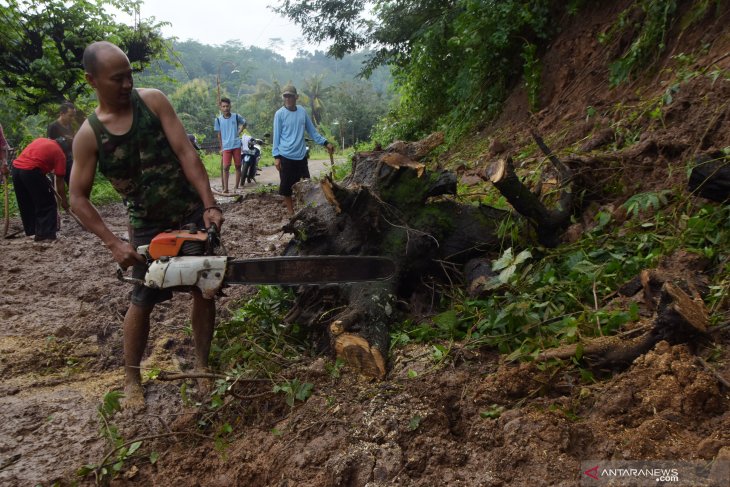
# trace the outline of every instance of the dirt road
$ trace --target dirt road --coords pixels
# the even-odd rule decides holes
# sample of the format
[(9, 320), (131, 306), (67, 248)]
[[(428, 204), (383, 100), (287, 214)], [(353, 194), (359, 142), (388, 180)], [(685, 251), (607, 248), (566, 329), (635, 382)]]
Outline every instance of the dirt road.
[[(247, 183), (239, 193), (245, 193), (254, 192), (268, 185), (278, 185), (280, 181), (279, 173), (274, 166), (261, 167), (258, 175), (253, 184)], [(330, 160), (318, 159), (320, 160), (310, 160), (308, 164), (311, 178), (317, 178), (330, 171)], [(221, 183), (220, 178), (211, 178), (211, 185), (217, 191), (221, 190)], [(335, 157), (335, 164), (342, 160)]]
[[(69, 216), (64, 216), (58, 240), (52, 243), (36, 243), (24, 236), (12, 239), (0, 239), (0, 282), (4, 282), (0, 304), (0, 432), (0, 485), (45, 485), (74, 477), (74, 471), (86, 463), (94, 463), (109, 446), (99, 435), (98, 405), (106, 392), (120, 389), (122, 382), (121, 324), (128, 302), (129, 287), (114, 278), (115, 266), (110, 254), (95, 236), (84, 232)], [(243, 257), (275, 254), (291, 236), (281, 233), (281, 225), (287, 221), (284, 209), (276, 196), (249, 194), (241, 204), (222, 203), (227, 215), (223, 237), (230, 254)], [(189, 335), (184, 331), (188, 325), (188, 296), (181, 293), (155, 309), (147, 354), (141, 366), (174, 370), (187, 369), (193, 359)], [(149, 384), (146, 392), (148, 403), (147, 414), (119, 423), (125, 437), (153, 431), (164, 431), (163, 422), (170, 423), (182, 406), (177, 386)], [(120, 235), (126, 234), (126, 215), (121, 203), (100, 209), (111, 230)], [(218, 302), (219, 316), (228, 316), (227, 305), (251, 290), (239, 285)], [(19, 218), (12, 218), (11, 229), (20, 227)]]
[[(13, 239), (0, 239), (0, 282), (5, 283), (0, 298), (0, 436), (0, 485), (26, 485), (47, 484), (74, 477), (74, 471), (85, 464), (97, 462), (109, 445), (100, 435), (97, 409), (106, 391), (120, 390), (122, 383), (122, 319), (127, 307), (129, 286), (114, 279), (115, 265), (110, 254), (96, 237), (84, 231), (68, 216), (64, 215), (58, 240), (52, 243), (37, 243), (22, 235)], [(275, 167), (263, 167), (256, 183), (245, 187), (242, 201), (235, 203), (232, 198), (219, 198), (226, 216), (222, 237), (230, 255), (241, 257), (276, 255), (291, 238), (280, 229), (288, 220), (281, 199), (275, 194), (256, 194), (257, 189), (280, 182)], [(155, 309), (147, 354), (141, 366), (172, 370), (184, 370), (190, 367), (193, 356), (190, 337), (185, 330), (188, 325), (189, 296), (181, 293)], [(120, 420), (119, 425), (125, 438), (164, 431), (182, 409), (178, 385), (150, 383), (145, 387), (148, 406), (145, 415)], [(126, 213), (121, 203), (99, 209), (110, 228), (119, 235), (126, 235)], [(253, 290), (245, 285), (226, 290), (227, 296), (218, 300), (219, 319), (230, 316), (228, 306)], [(310, 172), (315, 178), (326, 170), (329, 161), (310, 161)], [(22, 227), (18, 217), (11, 219), (11, 232)]]

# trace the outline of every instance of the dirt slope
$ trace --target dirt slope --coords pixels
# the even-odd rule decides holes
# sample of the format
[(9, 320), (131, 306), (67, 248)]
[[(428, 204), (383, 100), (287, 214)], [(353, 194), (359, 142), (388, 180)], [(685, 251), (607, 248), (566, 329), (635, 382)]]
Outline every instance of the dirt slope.
[[(146, 384), (147, 411), (135, 417), (121, 413), (113, 419), (126, 440), (178, 431), (189, 434), (146, 441), (141, 451), (162, 453), (153, 466), (145, 456), (129, 461), (114, 485), (199, 486), (489, 486), (578, 485), (583, 479), (581, 461), (613, 459), (680, 459), (714, 465), (716, 478), (728, 480), (730, 456), (730, 391), (684, 347), (661, 343), (626, 370), (594, 385), (584, 385), (572, 373), (543, 370), (532, 364), (506, 364), (494, 352), (453, 348), (449, 364), (438, 363), (429, 347), (410, 347), (393, 352), (389, 376), (382, 382), (371, 382), (344, 369), (337, 378), (328, 359), (314, 356), (286, 366), (286, 376), (315, 384), (312, 397), (290, 409), (282, 395), (258, 395), (267, 389), (251, 388), (252, 397), (230, 407), (233, 431), (225, 448), (216, 448), (214, 431), (195, 427), (204, 412), (184, 407), (177, 384), (151, 381)], [(0, 241), (0, 282), (6, 283), (0, 301), (0, 485), (71, 485), (77, 467), (100, 460), (109, 447), (100, 437), (96, 409), (105, 392), (121, 386), (121, 319), (127, 303), (127, 287), (113, 278), (114, 267), (106, 249), (65, 217), (62, 239), (52, 244), (35, 244), (23, 238)], [(545, 55), (541, 98), (545, 108), (532, 119), (554, 149), (563, 155), (607, 128), (616, 136), (659, 141), (620, 175), (628, 192), (668, 186), (682, 175), (687, 158), (696, 152), (730, 146), (730, 84), (725, 77), (696, 76), (683, 82), (658, 119), (643, 112), (642, 101), (661, 95), (677, 80), (671, 72), (656, 68), (652, 75), (615, 89), (609, 89), (607, 60), (615, 46), (602, 46), (595, 40), (615, 19), (622, 5), (603, 3), (569, 22)], [(252, 194), (240, 203), (224, 203), (227, 218), (225, 238), (230, 254), (242, 257), (277, 253), (290, 237), (279, 230), (286, 220), (277, 196)], [(155, 311), (149, 349), (143, 366), (173, 370), (188, 369), (193, 358), (187, 327), (188, 297), (180, 295)], [(674, 66), (671, 54), (695, 53), (692, 70), (730, 69), (727, 8), (725, 17), (710, 19), (680, 37), (675, 35), (658, 66)], [(507, 103), (503, 117), (484, 129), (467, 145), (487, 147), (497, 138), (512, 151), (529, 144), (526, 94), (518, 87)], [(221, 320), (230, 315), (229, 308), (253, 290), (242, 286), (229, 289), (218, 305)], [(716, 371), (730, 380), (729, 334), (720, 335)], [(115, 206), (102, 209), (117, 233), (125, 233), (123, 208)], [(639, 112), (638, 133), (621, 130), (627, 106)], [(449, 157), (474, 160), (466, 147)], [(594, 107), (598, 115), (587, 118), (587, 106)]]

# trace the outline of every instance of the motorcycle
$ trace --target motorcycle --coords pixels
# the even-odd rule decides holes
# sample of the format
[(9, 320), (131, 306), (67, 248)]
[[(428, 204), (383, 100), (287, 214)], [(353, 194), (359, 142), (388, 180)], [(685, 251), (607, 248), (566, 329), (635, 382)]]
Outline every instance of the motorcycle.
[(251, 183), (256, 182), (255, 178), (258, 174), (258, 162), (261, 156), (261, 147), (264, 142), (262, 139), (258, 139), (251, 137), (249, 139), (242, 155), (242, 165), (240, 187), (243, 187), (246, 182)]

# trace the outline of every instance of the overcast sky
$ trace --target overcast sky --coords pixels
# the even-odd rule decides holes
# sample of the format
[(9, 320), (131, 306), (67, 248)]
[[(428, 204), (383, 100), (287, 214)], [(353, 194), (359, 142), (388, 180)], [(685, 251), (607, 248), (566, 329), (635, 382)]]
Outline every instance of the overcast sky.
[[(231, 39), (239, 40), (245, 46), (255, 46), (273, 49), (291, 61), (296, 54), (298, 46), (310, 51), (327, 48), (324, 46), (306, 45), (299, 28), (267, 7), (279, 5), (277, 0), (145, 0), (140, 12), (142, 18), (155, 17), (157, 21), (166, 21), (173, 24), (162, 29), (165, 37), (174, 36), (181, 41), (192, 39), (205, 44), (216, 45), (222, 44)], [(279, 37), (283, 42), (274, 47), (271, 41)], [(132, 24), (131, 18), (119, 18), (122, 22)]]

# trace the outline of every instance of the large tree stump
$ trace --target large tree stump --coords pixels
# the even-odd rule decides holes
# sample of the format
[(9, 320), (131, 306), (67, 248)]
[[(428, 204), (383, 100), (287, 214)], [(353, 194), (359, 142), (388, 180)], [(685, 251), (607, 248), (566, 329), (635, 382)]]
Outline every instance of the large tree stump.
[(414, 147), (401, 142), (388, 150), (362, 153), (354, 155), (352, 172), (341, 184), (326, 178), (319, 183), (302, 182), (295, 185), (297, 202), (302, 208), (284, 228), (295, 235), (285, 253), (293, 255), (382, 255), (391, 257), (397, 264), (396, 277), (389, 282), (363, 283), (349, 285), (300, 288), (295, 305), (286, 320), (309, 325), (315, 341), (321, 348), (342, 358), (365, 374), (376, 377), (384, 377), (389, 343), (389, 325), (395, 317), (396, 299), (407, 298), (430, 276), (449, 276), (460, 280), (460, 268), (455, 266), (498, 246), (495, 230), (506, 212), (487, 207), (473, 207), (438, 198), (443, 195), (453, 195), (456, 191), (456, 177), (450, 172), (428, 172), (424, 165), (411, 157), (422, 157), (441, 137), (433, 137)]
[[(456, 192), (456, 175), (447, 171), (430, 171), (421, 159), (444, 139), (441, 134), (435, 134), (417, 143), (396, 142), (385, 150), (359, 153), (353, 156), (351, 174), (339, 184), (328, 177), (318, 183), (307, 181), (295, 184), (296, 205), (302, 208), (283, 229), (295, 235), (286, 251), (286, 255), (380, 255), (392, 258), (396, 263), (396, 275), (391, 281), (348, 285), (301, 288), (287, 321), (307, 325), (321, 350), (334, 354), (367, 375), (381, 377), (385, 376), (389, 337), (389, 324), (395, 319), (396, 305), (410, 302), (434, 281), (463, 283), (462, 267), (468, 261), (500, 250), (497, 228), (511, 213), (483, 205), (476, 206), (458, 203), (451, 198)], [(545, 219), (555, 215), (546, 212), (527, 215), (545, 228)]]

